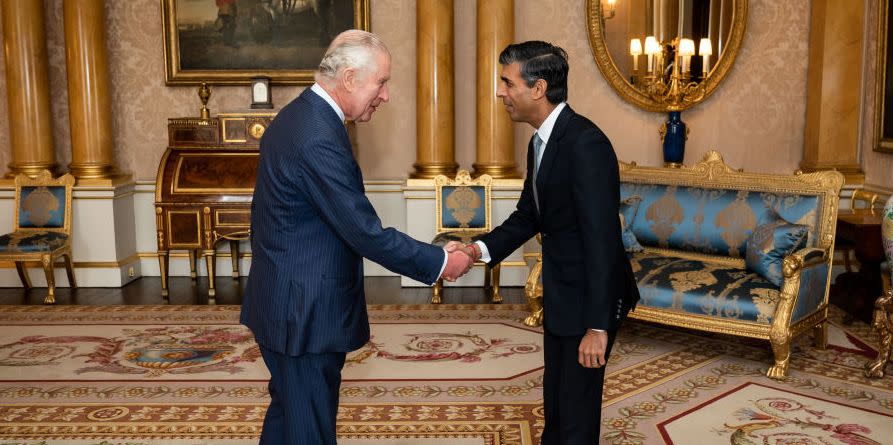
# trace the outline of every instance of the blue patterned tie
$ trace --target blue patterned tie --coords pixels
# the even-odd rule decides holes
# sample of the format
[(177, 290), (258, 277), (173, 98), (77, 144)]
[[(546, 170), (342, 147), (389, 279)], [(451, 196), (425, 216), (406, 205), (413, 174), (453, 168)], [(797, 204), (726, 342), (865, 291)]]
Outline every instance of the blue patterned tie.
[(543, 144), (542, 140), (536, 132), (533, 137), (534, 155), (535, 156), (534, 163), (534, 174), (532, 180), (532, 185), (535, 202), (539, 212), (540, 207), (538, 197), (536, 182), (538, 175), (541, 160)]

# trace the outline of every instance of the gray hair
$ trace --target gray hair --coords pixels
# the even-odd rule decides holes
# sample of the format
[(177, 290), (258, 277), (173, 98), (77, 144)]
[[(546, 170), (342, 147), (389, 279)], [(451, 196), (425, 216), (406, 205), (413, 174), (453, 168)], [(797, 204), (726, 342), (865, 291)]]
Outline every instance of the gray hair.
[(370, 71), (374, 62), (373, 55), (377, 52), (390, 56), (390, 52), (381, 39), (375, 34), (361, 30), (351, 29), (341, 33), (332, 41), (319, 65), (315, 75), (316, 81), (330, 81), (338, 78), (343, 71), (351, 68), (363, 72)]

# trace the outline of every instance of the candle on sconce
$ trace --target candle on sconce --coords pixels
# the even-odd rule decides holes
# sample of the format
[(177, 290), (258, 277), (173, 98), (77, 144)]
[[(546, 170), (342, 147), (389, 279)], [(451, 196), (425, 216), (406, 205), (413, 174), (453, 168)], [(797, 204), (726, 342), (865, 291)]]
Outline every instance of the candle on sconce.
[(660, 52), (659, 44), (654, 36), (647, 36), (645, 42), (645, 46), (644, 51), (647, 56), (648, 62), (648, 73), (652, 73), (654, 70), (654, 56)]
[(643, 53), (642, 43), (639, 38), (635, 38), (630, 40), (630, 54), (633, 59), (633, 69), (634, 73), (638, 73), (638, 56)]
[(695, 53), (694, 41), (691, 39), (684, 38), (679, 41), (678, 55), (682, 57), (682, 72), (686, 73), (689, 72), (690, 66), (690, 57), (694, 55)]
[(712, 44), (709, 38), (701, 38), (699, 46), (699, 54), (703, 59), (703, 65), (702, 69), (703, 75), (706, 78), (709, 71), (709, 65), (710, 57), (712, 54)]

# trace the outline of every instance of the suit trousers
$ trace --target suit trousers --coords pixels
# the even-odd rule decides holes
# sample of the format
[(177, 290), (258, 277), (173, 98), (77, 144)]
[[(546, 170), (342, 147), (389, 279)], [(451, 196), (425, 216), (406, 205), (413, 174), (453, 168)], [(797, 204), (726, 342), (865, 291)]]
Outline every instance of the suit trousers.
[(260, 350), (271, 375), (269, 386), (271, 401), (265, 416), (259, 445), (292, 445), (305, 444), (336, 445), (335, 430), (342, 370), (347, 353), (339, 352), (293, 356), (282, 354), (261, 346)]
[[(544, 407), (545, 425), (540, 445), (598, 445), (600, 431), (602, 395), (605, 372), (605, 366), (598, 368), (586, 368), (578, 363), (578, 349), (583, 336), (555, 336), (544, 329)], [(606, 361), (616, 337), (616, 331), (609, 331), (606, 352)]]

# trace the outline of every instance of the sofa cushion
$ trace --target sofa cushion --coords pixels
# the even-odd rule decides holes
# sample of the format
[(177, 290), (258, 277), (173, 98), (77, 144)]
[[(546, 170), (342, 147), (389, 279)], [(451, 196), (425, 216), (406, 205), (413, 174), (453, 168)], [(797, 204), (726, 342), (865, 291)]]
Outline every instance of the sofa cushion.
[(641, 201), (641, 196), (633, 195), (621, 201), (619, 207), (619, 213), (621, 221), (622, 233), (622, 240), (626, 252), (630, 253), (643, 251), (644, 249), (638, 241), (632, 231), (628, 222), (634, 221), (636, 215)]
[(800, 195), (766, 191), (692, 187), (660, 184), (621, 182), (621, 200), (635, 195), (643, 198), (633, 222), (627, 221), (637, 239), (642, 245), (740, 258), (745, 256), (747, 238), (769, 209), (773, 209), (786, 220), (807, 226), (809, 231), (807, 246), (815, 246), (820, 222), (816, 216), (821, 205), (820, 195)]
[(720, 263), (670, 256), (649, 252), (643, 252), (630, 255), (633, 269), (641, 296), (639, 305), (699, 315), (771, 324), (780, 294), (779, 289), (760, 275), (740, 268)]
[(760, 225), (755, 228), (747, 241), (746, 248), (745, 265), (748, 270), (758, 273), (776, 286), (780, 287), (784, 279), (782, 268), (784, 258), (794, 252), (804, 247), (807, 239), (808, 228), (803, 225), (789, 223), (773, 211), (768, 211)]

